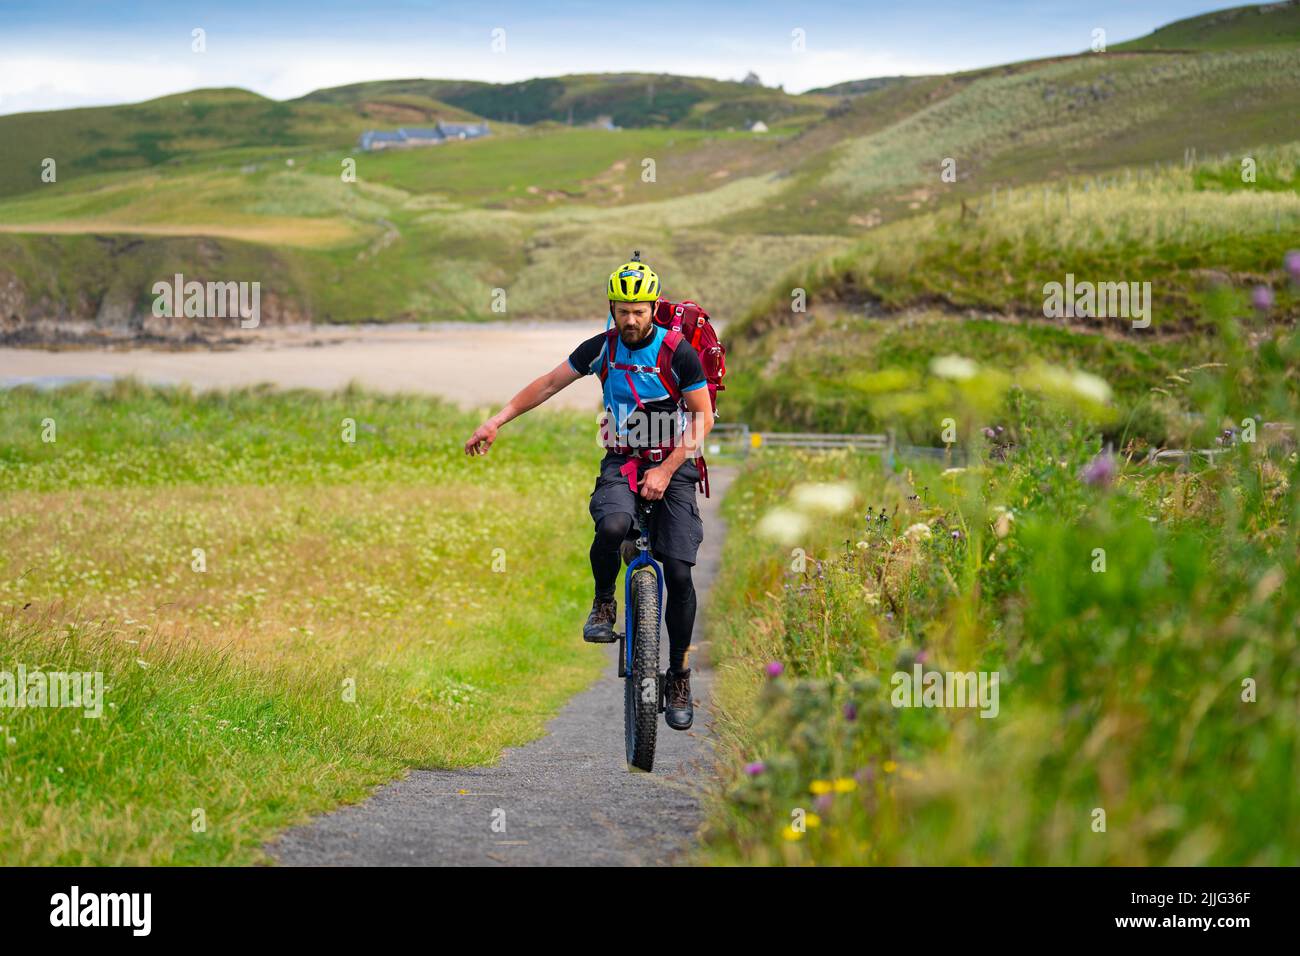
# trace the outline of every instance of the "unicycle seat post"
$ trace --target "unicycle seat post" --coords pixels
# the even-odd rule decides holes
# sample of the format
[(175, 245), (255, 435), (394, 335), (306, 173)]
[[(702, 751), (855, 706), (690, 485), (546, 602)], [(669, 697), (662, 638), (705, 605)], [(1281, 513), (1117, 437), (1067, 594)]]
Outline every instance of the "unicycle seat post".
[(653, 503), (638, 496), (637, 501), (637, 513), (639, 534), (636, 541), (636, 545), (640, 550), (645, 551), (649, 549), (649, 533), (650, 521), (653, 510)]

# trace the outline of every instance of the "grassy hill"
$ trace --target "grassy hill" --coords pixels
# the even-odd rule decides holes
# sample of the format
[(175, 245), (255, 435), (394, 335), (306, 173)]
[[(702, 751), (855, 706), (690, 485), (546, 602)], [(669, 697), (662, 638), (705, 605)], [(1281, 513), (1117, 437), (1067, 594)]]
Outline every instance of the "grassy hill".
[(764, 86), (677, 75), (631, 73), (627, 74), (579, 74), (502, 84), (447, 80), (402, 80), (369, 82), (316, 91), (303, 98), (303, 102), (353, 104), (397, 94), (430, 97), (491, 119), (526, 124), (550, 122), (585, 124), (607, 115), (620, 127), (633, 128), (673, 126), (685, 128), (718, 129), (741, 127), (760, 119), (769, 126), (802, 124), (818, 119), (830, 102), (816, 94), (797, 96)]
[(0, 164), (9, 174), (0, 179), (0, 196), (13, 195), (42, 187), (42, 162), (47, 156), (56, 159), (58, 180), (64, 182), (92, 174), (157, 166), (175, 161), (222, 157), (251, 160), (306, 147), (346, 148), (366, 129), (476, 118), (463, 110), (425, 98), (395, 97), (360, 100), (345, 107), (321, 102), (279, 102), (242, 89), (208, 89), (188, 92), (135, 104), (0, 116)]
[(1294, 45), (1300, 42), (1300, 4), (1293, 0), (1231, 8), (1173, 22), (1154, 31), (1149, 35), (1116, 45), (1111, 49), (1124, 50), (1214, 50), (1261, 47), (1275, 45)]
[[(1061, 264), (1041, 254), (1063, 242), (1093, 268), (1137, 259), (1146, 267), (1178, 263), (1159, 300), (1175, 314), (1168, 328), (1188, 327), (1203, 273), (1260, 274), (1285, 242), (1258, 224), (1291, 224), (1294, 116), (1300, 113), (1300, 43), (1255, 43), (1261, 32), (1241, 25), (1286, 22), (1294, 6), (1171, 24), (1223, 40), (1189, 52), (1118, 52), (1051, 58), (950, 75), (862, 81), (799, 96), (755, 85), (642, 74), (572, 75), (506, 85), (448, 80), (395, 80), (336, 87), (281, 104), (238, 90), (202, 91), (129, 106), (0, 117), (0, 152), (16, 174), (0, 183), (0, 315), (9, 331), (33, 320), (98, 322), (131, 310), (142, 327), (149, 269), (164, 262), (209, 279), (234, 262), (281, 295), (273, 314), (329, 321), (502, 317), (493, 290), (506, 290), (510, 318), (600, 316), (599, 280), (611, 262), (637, 247), (665, 274), (669, 294), (701, 298), (726, 319), (788, 299), (793, 267), (812, 262), (808, 290), (836, 301), (841, 284), (897, 310), (927, 303), (1002, 315), (1032, 313), (1036, 268)], [(475, 116), (494, 119), (492, 137), (423, 149), (357, 154), (360, 130)], [(1230, 196), (1180, 183), (1158, 197), (1131, 185), (1163, 182), (1171, 167), (1189, 164), (1224, 185), (1247, 153), (1261, 157), (1260, 187)], [(1107, 237), (1105, 217), (1079, 223), (1082, 195), (1102, 182), (1125, 186), (1112, 213), (1124, 235)], [(57, 183), (40, 182), (40, 160), (49, 153), (60, 162)], [(987, 213), (1010, 189), (1019, 204), (1012, 218)], [(132, 249), (150, 250), (142, 265), (106, 266)], [(581, 127), (604, 114), (624, 128), (612, 132)], [(743, 132), (752, 119), (765, 119), (770, 134)], [(1074, 206), (1047, 217), (1069, 189)], [(954, 161), (955, 182), (940, 178), (945, 159)], [(1011, 257), (1000, 269), (985, 267), (990, 255)], [(340, 176), (355, 163), (356, 183)], [(1255, 237), (1243, 246), (1232, 229)], [(1175, 215), (1181, 234), (1160, 217)]]

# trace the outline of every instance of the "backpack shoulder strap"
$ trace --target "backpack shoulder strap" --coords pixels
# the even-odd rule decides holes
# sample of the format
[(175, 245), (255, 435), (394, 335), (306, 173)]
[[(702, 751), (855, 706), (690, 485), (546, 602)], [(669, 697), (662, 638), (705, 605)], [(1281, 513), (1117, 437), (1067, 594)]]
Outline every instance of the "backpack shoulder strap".
[(659, 378), (672, 399), (676, 402), (681, 401), (681, 393), (678, 388), (675, 373), (672, 369), (672, 359), (676, 349), (684, 339), (681, 333), (675, 330), (669, 330), (665, 335), (656, 359), (656, 364)]
[(601, 360), (601, 364), (597, 373), (600, 383), (604, 384), (608, 376), (610, 367), (616, 356), (615, 351), (618, 339), (618, 331), (616, 327), (612, 327), (605, 332), (606, 341)]

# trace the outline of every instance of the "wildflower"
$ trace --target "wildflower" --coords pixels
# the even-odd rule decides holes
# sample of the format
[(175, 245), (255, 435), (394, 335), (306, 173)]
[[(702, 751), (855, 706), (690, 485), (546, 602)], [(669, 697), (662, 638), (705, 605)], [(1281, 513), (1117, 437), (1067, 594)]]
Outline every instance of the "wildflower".
[(835, 780), (833, 785), (835, 793), (844, 793), (851, 792), (857, 788), (857, 783), (854, 779), (842, 777)]
[(807, 828), (815, 828), (821, 825), (821, 818), (815, 813), (808, 813), (805, 817), (805, 824)]
[(879, 592), (867, 591), (864, 598), (866, 604), (871, 607), (875, 607), (879, 606), (880, 600)]
[(808, 527), (808, 519), (801, 513), (789, 509), (775, 508), (767, 512), (759, 522), (756, 530), (762, 536), (789, 545), (797, 543)]
[(856, 720), (858, 713), (857, 705), (851, 701), (844, 704), (843, 709), (843, 715), (846, 720), (851, 722)]
[(892, 760), (886, 760), (882, 765), (882, 769), (888, 774), (895, 772), (898, 768), (898, 764)]
[(825, 793), (817, 797), (814, 801), (814, 807), (821, 813), (827, 813), (833, 808), (834, 798), (833, 794), (829, 793)]
[(1266, 312), (1274, 306), (1274, 297), (1271, 287), (1264, 285), (1257, 285), (1253, 290), (1251, 296), (1251, 301), (1254, 308), (1260, 312)]
[(761, 761), (755, 761), (745, 764), (744, 771), (748, 776), (753, 777), (760, 775), (765, 771), (765, 764)]
[(1117, 473), (1117, 463), (1111, 452), (1107, 449), (1093, 458), (1084, 468), (1081, 474), (1082, 480), (1087, 484), (1095, 486), (1106, 487), (1112, 483)]
[(959, 356), (950, 355), (933, 358), (930, 364), (930, 371), (938, 377), (956, 380), (967, 380), (972, 378), (977, 374), (978, 366), (972, 360)]
[(832, 790), (832, 785), (829, 781), (821, 780), (813, 780), (810, 785), (810, 792), (815, 795), (819, 795), (828, 793)]
[(928, 661), (929, 658), (928, 651), (922, 650), (915, 655), (915, 661), (922, 664)]
[[(968, 470), (964, 467), (952, 467), (944, 470), (943, 475), (946, 476), (953, 476), (964, 473)], [(988, 429), (984, 430), (988, 432)]]
[(1111, 395), (1111, 388), (1104, 379), (1086, 372), (1076, 371), (1071, 375), (1070, 383), (1075, 393), (1081, 397), (1103, 404), (1109, 402)]
[(1290, 250), (1285, 257), (1285, 263), (1286, 269), (1293, 281), (1300, 283), (1300, 250)]
[(778, 677), (784, 672), (784, 665), (778, 661), (770, 661), (766, 666), (766, 672), (769, 677), (774, 678)]
[(910, 526), (905, 532), (905, 536), (914, 541), (919, 540), (925, 540), (931, 538), (931, 532), (929, 526), (923, 523), (917, 523)]
[(962, 537), (961, 530), (955, 529), (951, 532), (951, 536), (954, 542), (960, 541)]
[(805, 483), (794, 486), (791, 496), (796, 507), (808, 511), (816, 511), (831, 514), (843, 513), (852, 506), (854, 495), (854, 487), (847, 483)]
[(782, 834), (783, 838), (788, 841), (797, 841), (803, 838), (803, 831), (794, 829), (793, 826), (788, 825), (783, 829)]

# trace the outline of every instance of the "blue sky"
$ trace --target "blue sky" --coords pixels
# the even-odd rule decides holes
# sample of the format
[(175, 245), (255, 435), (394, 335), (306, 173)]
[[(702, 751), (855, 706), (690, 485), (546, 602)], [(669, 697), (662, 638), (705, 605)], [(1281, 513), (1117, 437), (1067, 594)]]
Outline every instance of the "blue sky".
[[(1170, 21), (1225, 6), (1204, 0), (1036, 0), (962, 0), (720, 3), (709, 0), (615, 3), (580, 0), (538, 0), (532, 3), (423, 0), (327, 0), (116, 3), (0, 0), (0, 113), (130, 102), (201, 87), (240, 86), (281, 100), (319, 88), (370, 79), (429, 77), (508, 81), (573, 72), (670, 72), (737, 80), (752, 68), (767, 85), (783, 84), (791, 92), (869, 76), (945, 72), (1088, 49), (1095, 28), (1103, 28), (1110, 43), (1132, 38)], [(197, 27), (206, 32), (206, 53), (193, 53), (191, 35)], [(492, 51), (493, 30), (504, 30), (504, 51)], [(792, 31), (804, 30), (804, 51), (792, 50)]]

